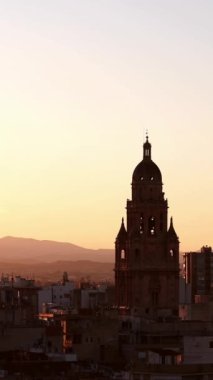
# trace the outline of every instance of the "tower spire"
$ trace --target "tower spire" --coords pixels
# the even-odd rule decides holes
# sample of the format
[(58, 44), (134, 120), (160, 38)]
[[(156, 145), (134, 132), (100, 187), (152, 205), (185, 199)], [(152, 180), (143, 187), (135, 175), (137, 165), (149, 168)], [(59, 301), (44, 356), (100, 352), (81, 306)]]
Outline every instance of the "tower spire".
[(149, 142), (148, 136), (148, 132), (146, 129), (146, 140), (144, 144), (143, 145), (143, 159), (151, 159), (151, 144)]
[(121, 226), (117, 236), (116, 240), (120, 240), (124, 239), (125, 241), (127, 233), (126, 230), (124, 223), (124, 219), (122, 216)]
[(178, 237), (175, 231), (173, 224), (173, 217), (171, 217), (170, 220), (170, 225), (168, 230), (168, 234), (169, 236), (174, 238), (178, 240)]

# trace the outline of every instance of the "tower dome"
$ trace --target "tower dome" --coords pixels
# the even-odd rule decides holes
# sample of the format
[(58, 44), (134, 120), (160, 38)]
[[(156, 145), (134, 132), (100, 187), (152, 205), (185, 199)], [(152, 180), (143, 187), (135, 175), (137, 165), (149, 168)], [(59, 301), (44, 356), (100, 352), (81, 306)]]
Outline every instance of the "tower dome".
[(146, 181), (151, 181), (154, 183), (158, 183), (162, 184), (162, 176), (160, 170), (156, 164), (152, 161), (151, 156), (151, 145), (148, 140), (148, 136), (147, 135), (146, 140), (146, 141), (143, 146), (143, 159), (136, 167), (133, 173), (132, 180), (133, 182)]

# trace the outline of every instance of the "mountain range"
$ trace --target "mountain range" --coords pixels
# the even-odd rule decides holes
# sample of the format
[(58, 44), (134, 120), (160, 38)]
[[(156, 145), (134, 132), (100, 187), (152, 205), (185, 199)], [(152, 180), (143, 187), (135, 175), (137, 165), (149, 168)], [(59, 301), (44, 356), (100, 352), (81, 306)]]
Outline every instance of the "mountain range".
[(39, 240), (26, 238), (8, 237), (0, 238), (0, 260), (5, 262), (16, 261), (25, 263), (31, 262), (29, 263), (49, 262), (49, 263), (60, 260), (73, 261), (86, 260), (105, 263), (114, 263), (114, 250), (110, 249), (96, 249), (98, 250), (84, 248), (70, 243), (53, 241), (47, 240)]

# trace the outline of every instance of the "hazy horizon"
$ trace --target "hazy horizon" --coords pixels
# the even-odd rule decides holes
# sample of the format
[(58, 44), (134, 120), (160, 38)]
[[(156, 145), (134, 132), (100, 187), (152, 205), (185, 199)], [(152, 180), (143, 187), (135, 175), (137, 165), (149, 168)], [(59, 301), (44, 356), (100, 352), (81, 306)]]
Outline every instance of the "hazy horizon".
[(199, 1), (165, 0), (94, 0), (28, 1), (3, 0), (0, 5), (1, 21), (0, 25), (2, 57), (0, 67), (1, 90), (0, 137), (0, 167), (1, 179), (0, 202), (0, 235), (66, 242), (93, 249), (102, 247), (112, 249), (123, 216), (126, 220), (126, 199), (131, 197), (131, 179), (134, 168), (142, 158), (142, 146), (147, 128), (149, 132), (153, 160), (159, 167), (162, 173), (165, 196), (168, 200), (169, 216), (173, 216), (174, 226), (181, 242), (180, 251), (194, 251), (205, 245), (213, 245), (212, 223), (213, 213), (212, 201), (213, 183), (211, 172), (213, 163), (212, 142), (213, 134), (212, 123), (213, 115), (212, 102), (213, 26), (212, 22), (213, 4), (210, 0)]

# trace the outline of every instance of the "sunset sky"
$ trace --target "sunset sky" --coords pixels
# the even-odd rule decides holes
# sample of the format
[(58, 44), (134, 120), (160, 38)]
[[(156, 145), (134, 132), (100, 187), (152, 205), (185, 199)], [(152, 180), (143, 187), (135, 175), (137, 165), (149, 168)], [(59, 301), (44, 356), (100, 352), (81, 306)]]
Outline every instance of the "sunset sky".
[(152, 146), (152, 158), (162, 171), (165, 195), (169, 204), (169, 216), (173, 216), (174, 225), (181, 242), (180, 250), (198, 250), (203, 244), (213, 245), (213, 72), (213, 0), (1, 0), (0, 5), (0, 45), (1, 49), (0, 76), (0, 236), (14, 236), (65, 241), (89, 248), (113, 248), (122, 217), (126, 217), (126, 199), (131, 197), (131, 179), (133, 170), (142, 158), (142, 146), (147, 128)]

